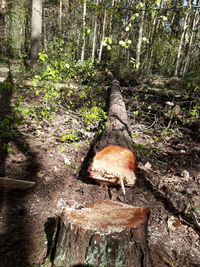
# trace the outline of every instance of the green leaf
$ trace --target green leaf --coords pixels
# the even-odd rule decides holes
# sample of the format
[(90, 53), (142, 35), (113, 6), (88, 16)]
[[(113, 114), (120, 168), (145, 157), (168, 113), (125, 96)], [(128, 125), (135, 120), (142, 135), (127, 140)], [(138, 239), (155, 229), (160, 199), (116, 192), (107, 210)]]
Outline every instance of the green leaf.
[(132, 133), (131, 136), (133, 138), (135, 138), (139, 136), (140, 135), (136, 133)]
[(136, 9), (139, 9), (143, 7), (145, 5), (141, 2), (140, 2), (136, 5)]
[(147, 38), (145, 37), (143, 37), (141, 38), (142, 42), (146, 42), (147, 44), (149, 42)]
[(112, 44), (112, 38), (110, 37), (108, 37), (108, 43), (111, 44)]
[(136, 19), (138, 16), (139, 18), (139, 13), (135, 13), (135, 14), (131, 16), (130, 20), (132, 20), (132, 21)]
[(60, 138), (61, 142), (65, 142), (67, 139), (66, 135), (62, 135)]
[(165, 16), (160, 16), (160, 17), (163, 21), (167, 21), (167, 17)]
[(12, 147), (9, 146), (9, 144), (3, 144), (3, 150), (4, 150), (9, 153), (10, 152), (14, 151), (13, 150)]
[(161, 0), (156, 0), (155, 3), (155, 5), (160, 6)]
[(65, 148), (61, 148), (58, 150), (62, 153), (66, 151), (66, 149)]
[(30, 114), (31, 112), (32, 111), (28, 109), (24, 109), (26, 110), (23, 110), (23, 114), (26, 115)]
[(157, 11), (152, 9), (151, 12), (151, 17), (154, 18), (157, 12), (155, 12)]

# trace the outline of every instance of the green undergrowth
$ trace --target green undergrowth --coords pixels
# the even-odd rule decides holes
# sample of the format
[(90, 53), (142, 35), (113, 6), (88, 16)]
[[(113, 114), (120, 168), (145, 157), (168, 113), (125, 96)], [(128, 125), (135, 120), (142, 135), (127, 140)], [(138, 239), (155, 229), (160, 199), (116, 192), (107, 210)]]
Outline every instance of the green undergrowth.
[[(67, 52), (66, 43), (61, 39), (57, 38), (49, 44), (47, 51), (40, 54), (39, 59), (39, 67), (35, 73), (32, 81), (34, 85), (32, 89), (35, 97), (40, 99), (40, 104), (35, 107), (33, 111), (37, 119), (41, 120), (44, 119), (50, 119), (62, 108), (76, 112), (80, 114), (83, 122), (88, 130), (91, 124), (106, 119), (106, 114), (104, 110), (105, 106), (105, 97), (103, 87), (97, 82), (93, 80), (96, 73), (96, 70), (91, 60), (86, 60), (82, 62), (74, 60), (74, 55)], [(70, 140), (76, 137), (68, 137)]]
[[(38, 124), (44, 121), (53, 121), (60, 112), (67, 113), (68, 111), (73, 112), (76, 116), (80, 117), (85, 129), (89, 131), (92, 128), (96, 128), (100, 124), (104, 124), (104, 122), (107, 118), (107, 114), (105, 110), (106, 102), (105, 100), (106, 94), (105, 88), (100, 79), (94, 79), (97, 71), (91, 60), (86, 60), (82, 62), (74, 59), (74, 54), (67, 52), (66, 42), (56, 37), (48, 46), (47, 51), (40, 53), (38, 67), (32, 74), (31, 80), (32, 84), (25, 93), (32, 100), (27, 103), (25, 101), (21, 101), (22, 105), (18, 108), (25, 117), (28, 116), (35, 120)], [(72, 131), (61, 136), (61, 141), (76, 141), (80, 138)], [(19, 85), (21, 88), (23, 91), (23, 85)]]
[(11, 152), (13, 148), (9, 145), (9, 141), (15, 138), (15, 137), (17, 133), (17, 126), (23, 123), (24, 117), (20, 110), (21, 102), (20, 98), (12, 102), (12, 94), (16, 92), (16, 88), (12, 85), (12, 83), (6, 81), (2, 83), (0, 83), (0, 93), (1, 97), (0, 102), (1, 106), (0, 123), (0, 140), (1, 146), (0, 151)]
[[(50, 122), (56, 119), (56, 116), (60, 114), (73, 114), (78, 117), (78, 122), (85, 131), (95, 131), (101, 133), (105, 126), (105, 122), (107, 118), (106, 101), (107, 97), (106, 84), (104, 78), (97, 78), (98, 69), (89, 59), (82, 62), (75, 60), (74, 55), (67, 51), (66, 43), (62, 40), (57, 38), (49, 44), (47, 51), (43, 52), (39, 55), (39, 63), (38, 68), (31, 73), (31, 79), (32, 85), (24, 89), (23, 79), (18, 78), (18, 82), (14, 87), (10, 88), (12, 85), (7, 82), (0, 84), (0, 92), (9, 91), (11, 89), (18, 93), (10, 103), (10, 113), (5, 116), (1, 123), (1, 137), (6, 138), (12, 138), (16, 134), (15, 125), (25, 123), (28, 118), (34, 121), (39, 125), (46, 121)], [(131, 96), (126, 97), (127, 108), (129, 117), (132, 123), (137, 123), (146, 124), (149, 128), (156, 129), (157, 133), (164, 139), (168, 136), (173, 136), (175, 131), (180, 126), (188, 126), (199, 121), (200, 111), (200, 90), (198, 78), (185, 78), (180, 81), (176, 79), (160, 81), (154, 81), (154, 84), (142, 83)], [(74, 123), (70, 129), (60, 135), (60, 142), (65, 143), (79, 142), (82, 136)], [(150, 145), (142, 148), (141, 152), (144, 157), (150, 157), (156, 150)], [(132, 133), (133, 139), (137, 137), (137, 133)]]

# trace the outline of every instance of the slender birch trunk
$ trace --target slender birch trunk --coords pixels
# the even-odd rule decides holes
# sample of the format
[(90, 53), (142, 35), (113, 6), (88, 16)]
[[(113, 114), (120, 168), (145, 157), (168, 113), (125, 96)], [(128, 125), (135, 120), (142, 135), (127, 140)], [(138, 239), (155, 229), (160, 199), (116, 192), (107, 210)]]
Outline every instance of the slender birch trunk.
[(102, 55), (103, 46), (103, 42), (105, 37), (106, 21), (107, 17), (107, 11), (105, 8), (103, 20), (102, 35), (100, 46), (99, 53), (99, 58), (98, 56), (99, 60), (100, 61), (101, 61)]
[[(198, 15), (198, 9), (196, 8), (194, 13), (194, 17), (192, 22), (191, 33), (189, 42), (188, 49), (185, 61), (185, 63), (182, 73), (182, 75), (185, 75), (187, 71), (189, 66), (191, 53), (194, 37), (194, 33), (196, 26), (199, 22), (200, 18)], [(199, 5), (199, 1), (198, 0), (196, 4), (197, 6)]]
[[(98, 19), (97, 15), (95, 16), (94, 25), (93, 36), (92, 51), (92, 62), (94, 62), (95, 56), (96, 45), (97, 35), (97, 23)], [(99, 4), (99, 0), (97, 0), (96, 5), (98, 6)]]
[(145, 0), (144, 1), (144, 5), (143, 9), (141, 13), (141, 19), (139, 29), (138, 40), (136, 48), (136, 68), (138, 69), (140, 66), (140, 61), (141, 51), (142, 41), (143, 31), (144, 25), (145, 9)]
[[(47, 51), (48, 41), (48, 34), (47, 33), (48, 31), (46, 23), (46, 20), (43, 20), (43, 47), (45, 51)], [(44, 18), (46, 17), (47, 10), (45, 9), (43, 10)]]
[(153, 30), (149, 31), (148, 39), (149, 41), (146, 52), (145, 58), (141, 67), (141, 70), (142, 68), (144, 72), (149, 73), (150, 71), (151, 62), (153, 54), (154, 37), (156, 32), (157, 32), (158, 24), (158, 16), (155, 16), (153, 20), (152, 25), (153, 25), (151, 29)]
[(32, 0), (32, 11), (31, 30), (31, 51), (30, 53), (31, 65), (33, 68), (36, 64), (38, 57), (42, 44), (42, 5), (43, 1), (41, 0)]
[(4, 9), (6, 6), (6, 1), (5, 0), (1, 0), (0, 3), (0, 9)]
[(86, 37), (86, 16), (87, 4), (87, 0), (84, 0), (83, 5), (83, 16), (82, 21), (83, 37), (83, 41), (81, 51), (81, 59), (82, 63), (84, 61), (85, 53)]
[[(26, 18), (26, 1), (22, 0), (18, 0), (20, 1), (13, 1), (11, 5), (8, 5), (9, 11), (9, 18), (8, 22), (9, 28), (8, 51), (11, 57), (15, 58), (19, 58), (24, 51), (25, 37), (25, 30), (26, 24), (25, 26)], [(5, 8), (5, 2), (2, 2), (2, 4)]]
[[(112, 11), (110, 16), (109, 23), (109, 36), (113, 37), (112, 36), (112, 23), (113, 17), (113, 13)], [(115, 4), (115, 0), (112, 0), (111, 8), (112, 6), (112, 9)]]
[(59, 31), (61, 34), (62, 30), (62, 22), (63, 10), (62, 12), (63, 6), (63, 0), (60, 0), (59, 5)]
[(177, 76), (179, 72), (181, 60), (181, 55), (182, 49), (184, 42), (185, 36), (187, 29), (188, 22), (190, 14), (191, 8), (191, 4), (192, 0), (189, 0), (188, 5), (189, 3), (189, 8), (185, 17), (183, 25), (183, 30), (182, 32), (180, 41), (178, 49), (177, 57), (176, 61), (176, 65), (175, 69), (174, 76)]

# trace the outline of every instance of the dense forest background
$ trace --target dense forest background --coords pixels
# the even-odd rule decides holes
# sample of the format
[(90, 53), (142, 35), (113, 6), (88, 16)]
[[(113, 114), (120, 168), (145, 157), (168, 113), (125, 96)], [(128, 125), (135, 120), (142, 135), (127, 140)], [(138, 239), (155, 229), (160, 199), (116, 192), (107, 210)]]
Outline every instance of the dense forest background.
[(1, 58), (9, 57), (15, 59), (20, 59), (25, 62), (36, 57), (37, 52), (52, 50), (51, 60), (55, 60), (56, 54), (72, 62), (91, 62), (96, 65), (106, 67), (115, 72), (115, 74), (122, 76), (127, 75), (157, 75), (167, 77), (175, 75), (189, 77), (197, 77), (199, 68), (199, 55), (200, 49), (199, 38), (199, 1), (161, 1), (163, 0), (151, 1), (75, 1), (56, 0), (48, 1), (9, 1), (1, 0), (0, 26), (1, 36), (0, 52)]

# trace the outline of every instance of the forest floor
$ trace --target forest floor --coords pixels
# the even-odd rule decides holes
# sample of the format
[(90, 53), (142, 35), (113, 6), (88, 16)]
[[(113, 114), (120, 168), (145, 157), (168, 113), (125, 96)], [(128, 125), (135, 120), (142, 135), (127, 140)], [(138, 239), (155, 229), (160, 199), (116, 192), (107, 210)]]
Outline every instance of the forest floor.
[[(128, 92), (123, 88), (135, 150), (138, 161), (138, 180), (135, 187), (126, 189), (125, 197), (120, 189), (111, 188), (109, 196), (107, 189), (94, 184), (87, 179), (87, 161), (89, 157), (90, 144), (94, 140), (97, 129), (97, 124), (89, 130), (85, 129), (81, 116), (78, 109), (76, 111), (60, 109), (56, 116), (50, 121), (45, 120), (39, 123), (28, 114), (24, 121), (13, 128), (15, 132), (14, 137), (4, 136), (0, 141), (1, 146), (6, 143), (7, 151), (1, 149), (0, 164), (0, 176), (37, 182), (34, 187), (26, 191), (15, 190), (8, 192), (1, 190), (0, 197), (0, 267), (52, 266), (50, 262), (45, 260), (49, 252), (51, 236), (55, 228), (56, 220), (64, 207), (82, 205), (98, 200), (110, 199), (136, 206), (145, 206), (150, 208), (150, 215), (148, 229), (148, 240), (154, 267), (194, 267), (200, 266), (200, 244), (199, 240), (200, 224), (200, 133), (199, 128), (176, 125), (173, 117), (169, 115), (167, 126), (165, 120), (158, 119), (158, 114), (166, 110), (166, 114), (176, 102), (185, 102), (178, 93), (172, 97), (169, 91), (159, 90), (159, 85), (150, 86), (133, 86)], [(23, 95), (22, 102), (32, 104), (33, 98), (28, 88), (22, 88), (16, 92), (0, 91), (1, 120), (10, 114), (12, 104), (19, 96)], [(67, 142), (61, 142), (60, 136), (72, 130), (76, 129), (77, 139)], [(7, 75), (5, 70), (1, 70), (1, 83)], [(181, 110), (172, 116), (180, 116)], [(138, 112), (142, 113), (142, 118)]]

